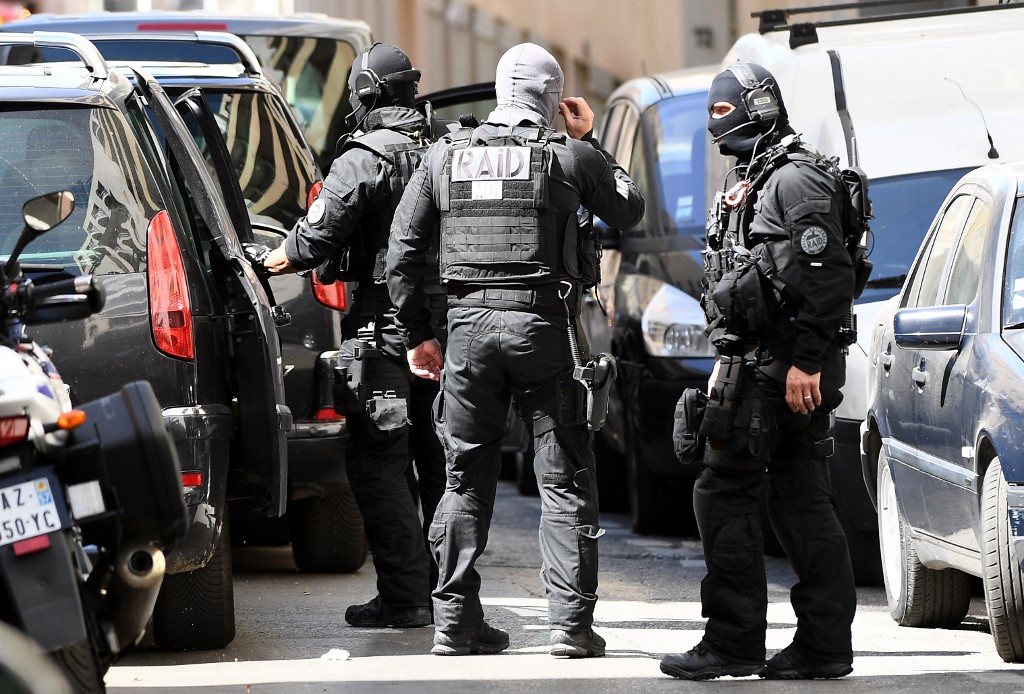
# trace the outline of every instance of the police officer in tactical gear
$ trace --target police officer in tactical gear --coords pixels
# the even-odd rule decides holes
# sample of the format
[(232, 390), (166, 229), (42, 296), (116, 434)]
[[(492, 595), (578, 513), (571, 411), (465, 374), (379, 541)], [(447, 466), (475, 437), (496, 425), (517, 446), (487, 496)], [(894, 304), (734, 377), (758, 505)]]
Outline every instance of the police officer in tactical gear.
[[(772, 75), (759, 64), (735, 64), (715, 77), (708, 96), (708, 128), (721, 153), (737, 158), (736, 184), (724, 186), (709, 217), (704, 303), (711, 338), (721, 352), (700, 431), (708, 437), (702, 466), (692, 497), (708, 570), (700, 592), (706, 624), (703, 640), (687, 653), (665, 655), (660, 670), (674, 677), (693, 680), (758, 674), (767, 679), (837, 678), (852, 672), (851, 628), (856, 597), (847, 545), (832, 504), (827, 458), (831, 454), (830, 415), (840, 401), (845, 375), (845, 341), (843, 327), (854, 296), (854, 271), (843, 224), (850, 198), (834, 164), (802, 142), (790, 126), (779, 88)], [(767, 596), (759, 506), (766, 485), (770, 522), (799, 579), (790, 594), (798, 626), (792, 644), (765, 662)]]
[[(343, 324), (343, 339), (335, 371), (335, 408), (347, 418), (350, 437), (346, 446), (347, 473), (363, 519), (377, 577), (378, 595), (366, 604), (349, 606), (344, 617), (349, 624), (370, 627), (415, 627), (430, 624), (430, 562), (422, 527), (407, 477), (410, 431), (410, 380), (405, 360), (405, 344), (393, 321), (393, 310), (384, 280), (384, 258), (394, 209), (427, 144), (428, 123), (413, 107), (419, 75), (402, 49), (377, 42), (355, 58), (350, 75), (351, 100), (356, 127), (353, 137), (343, 142), (315, 202), (281, 247), (271, 252), (263, 263), (272, 272), (294, 272), (315, 268), (323, 281), (358, 281), (351, 310)], [(433, 456), (426, 447), (416, 457), (421, 479), (443, 478), (443, 457)], [(419, 489), (428, 519), (441, 493), (441, 482), (431, 498), (428, 482)]]
[[(594, 462), (585, 415), (586, 385), (572, 376), (590, 357), (577, 330), (583, 264), (595, 261), (576, 220), (581, 204), (613, 226), (627, 228), (643, 216), (643, 200), (634, 184), (591, 136), (593, 113), (581, 98), (560, 99), (564, 76), (556, 60), (539, 46), (525, 42), (508, 50), (497, 64), (496, 79), (497, 107), (479, 127), (461, 129), (432, 145), (410, 183), (395, 216), (387, 259), (389, 289), (401, 327), (407, 331), (410, 368), (418, 375), (443, 381), (435, 412), (439, 436), (447, 452), (447, 485), (429, 535), (441, 575), (433, 594), (435, 624), (434, 655), (497, 653), (508, 647), (508, 634), (485, 623), (479, 595), (480, 578), (473, 564), (485, 549), (500, 467), (500, 446), (510, 401), (532, 429), (542, 505), (540, 528), (542, 578), (547, 596), (552, 656), (584, 657), (603, 656), (606, 642), (592, 630), (597, 584), (597, 539), (600, 535)], [(421, 287), (430, 241), (440, 237), (441, 278), (448, 291), (448, 344), (443, 356), (425, 317)], [(564, 117), (568, 138), (550, 128), (557, 112)]]

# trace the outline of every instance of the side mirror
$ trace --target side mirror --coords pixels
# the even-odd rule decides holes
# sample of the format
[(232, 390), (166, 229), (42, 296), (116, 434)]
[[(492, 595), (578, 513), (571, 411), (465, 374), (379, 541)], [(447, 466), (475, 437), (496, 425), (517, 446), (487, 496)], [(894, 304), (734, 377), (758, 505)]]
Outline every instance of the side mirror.
[(967, 315), (967, 305), (952, 305), (901, 309), (894, 315), (894, 340), (901, 349), (947, 350), (956, 349), (961, 343)]
[(622, 241), (622, 231), (616, 228), (610, 226), (598, 217), (594, 216), (593, 221), (594, 233), (604, 249), (620, 249)]
[(57, 191), (28, 200), (23, 206), (22, 213), (25, 224), (15, 244), (7, 263), (14, 263), (20, 254), (29, 243), (65, 220), (71, 215), (75, 206), (75, 198), (73, 193), (69, 191)]

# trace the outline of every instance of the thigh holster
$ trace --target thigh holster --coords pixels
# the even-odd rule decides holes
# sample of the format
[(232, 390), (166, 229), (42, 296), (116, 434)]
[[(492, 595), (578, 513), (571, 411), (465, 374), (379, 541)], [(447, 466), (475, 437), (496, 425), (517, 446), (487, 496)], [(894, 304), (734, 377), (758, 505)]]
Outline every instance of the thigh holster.
[(357, 424), (364, 424), (373, 437), (388, 438), (402, 432), (409, 425), (408, 402), (410, 386), (407, 371), (382, 354), (381, 350), (367, 341), (357, 339), (351, 360), (340, 358), (335, 368), (334, 398), (336, 411)]

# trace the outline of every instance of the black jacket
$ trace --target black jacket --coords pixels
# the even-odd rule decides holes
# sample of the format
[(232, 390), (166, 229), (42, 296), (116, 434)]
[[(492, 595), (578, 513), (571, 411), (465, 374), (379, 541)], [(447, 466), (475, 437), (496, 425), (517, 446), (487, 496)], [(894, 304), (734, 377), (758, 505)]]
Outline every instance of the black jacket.
[[(387, 258), (388, 290), (397, 311), (397, 322), (408, 333), (408, 346), (413, 347), (433, 337), (429, 322), (429, 312), (424, 305), (423, 280), (427, 270), (427, 252), (432, 239), (439, 233), (441, 178), (451, 140), (446, 135), (428, 149), (423, 163), (409, 182), (393, 220)], [(644, 202), (640, 192), (624, 171), (594, 138), (588, 136), (581, 140), (567, 139), (564, 143), (550, 142), (551, 154), (549, 202), (559, 211), (575, 212), (581, 205), (613, 227), (626, 228), (637, 223), (643, 216)], [(481, 126), (482, 132), (497, 135), (501, 126), (486, 123)], [(514, 129), (515, 133), (532, 131), (535, 126)]]

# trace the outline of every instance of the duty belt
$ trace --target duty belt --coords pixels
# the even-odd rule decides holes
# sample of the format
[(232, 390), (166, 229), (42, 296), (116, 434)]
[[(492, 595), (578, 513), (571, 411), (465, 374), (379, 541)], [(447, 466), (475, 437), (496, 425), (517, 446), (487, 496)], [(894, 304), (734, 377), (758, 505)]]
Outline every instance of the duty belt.
[[(533, 311), (541, 314), (554, 313), (565, 316), (565, 304), (559, 294), (560, 285), (554, 284), (538, 285), (530, 288), (522, 287), (511, 288), (503, 286), (485, 287), (478, 285), (456, 285), (448, 284), (448, 306), (478, 306), (496, 309)], [(578, 300), (570, 306), (571, 316), (579, 316), (579, 304)], [(580, 292), (573, 292), (574, 296), (578, 297)]]

